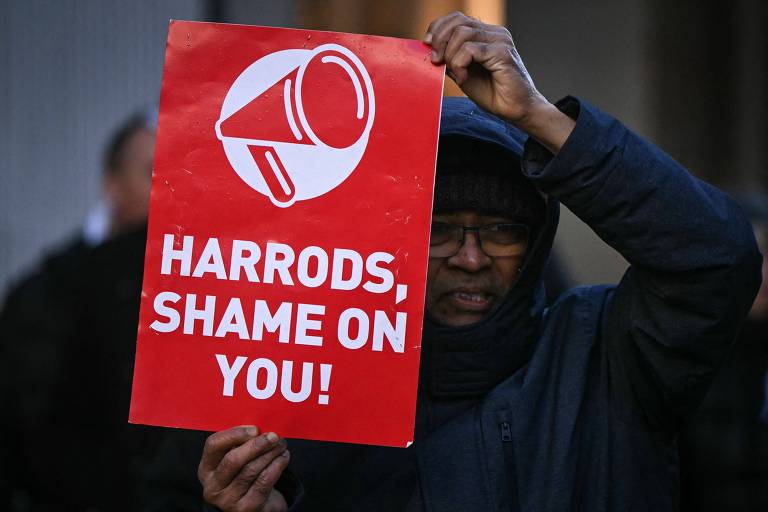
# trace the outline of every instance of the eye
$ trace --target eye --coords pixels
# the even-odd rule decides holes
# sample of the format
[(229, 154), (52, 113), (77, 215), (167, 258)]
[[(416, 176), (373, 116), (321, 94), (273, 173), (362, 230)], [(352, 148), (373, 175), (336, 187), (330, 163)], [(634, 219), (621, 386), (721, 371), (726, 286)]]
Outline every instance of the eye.
[(456, 230), (456, 226), (452, 224), (438, 221), (433, 221), (431, 225), (431, 245), (444, 243), (452, 238)]
[(453, 225), (445, 222), (433, 221), (431, 225), (431, 231), (434, 233), (442, 233), (449, 232), (453, 229)]
[(488, 240), (500, 244), (518, 244), (527, 242), (528, 234), (528, 226), (521, 224), (493, 224), (485, 226), (482, 228)]

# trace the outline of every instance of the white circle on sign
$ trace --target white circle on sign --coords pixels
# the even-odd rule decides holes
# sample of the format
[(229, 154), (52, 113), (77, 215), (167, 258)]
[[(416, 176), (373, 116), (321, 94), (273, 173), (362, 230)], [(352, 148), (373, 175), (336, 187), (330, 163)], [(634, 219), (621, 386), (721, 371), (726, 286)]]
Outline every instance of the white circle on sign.
[[(371, 79), (364, 65), (352, 51), (338, 44), (324, 44), (312, 50), (298, 49), (281, 50), (267, 55), (250, 64), (233, 82), (222, 104), (220, 116), (215, 125), (215, 130), (231, 166), (241, 179), (256, 191), (266, 196), (278, 207), (287, 207), (298, 201), (316, 198), (332, 190), (348, 178), (358, 165), (366, 149), (375, 115), (375, 98)], [(319, 92), (326, 96), (340, 90), (339, 104), (350, 105), (349, 91), (354, 91), (353, 107), (333, 116), (336, 102), (323, 101), (317, 113), (317, 102), (310, 102), (314, 111), (307, 113), (307, 96)], [(327, 79), (328, 85), (323, 88), (323, 79)], [(334, 84), (344, 86), (334, 90)]]

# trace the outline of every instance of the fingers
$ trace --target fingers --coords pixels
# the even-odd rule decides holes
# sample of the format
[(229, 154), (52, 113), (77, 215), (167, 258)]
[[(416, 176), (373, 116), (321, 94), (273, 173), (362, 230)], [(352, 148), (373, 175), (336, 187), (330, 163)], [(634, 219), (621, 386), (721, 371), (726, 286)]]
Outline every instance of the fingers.
[(428, 27), (424, 38), (424, 42), (433, 46), (443, 46), (439, 44), (440, 40), (438, 36), (444, 33), (446, 26), (450, 24), (454, 25), (465, 19), (472, 20), (463, 13), (456, 11), (444, 16), (433, 20)]
[(238, 494), (238, 498), (245, 493), (252, 482), (258, 477), (260, 472), (276, 457), (286, 450), (287, 446), (286, 442), (273, 433), (268, 433), (252, 439), (240, 446), (231, 450), (224, 456), (216, 469), (210, 474), (208, 483), (215, 489), (226, 489), (230, 493)]
[(481, 63), (488, 59), (489, 45), (485, 43), (473, 42), (464, 42), (457, 52), (449, 61), (447, 65), (451, 73), (451, 75), (458, 85), (462, 85), (467, 78), (468, 74), (468, 68), (473, 61)]
[(503, 27), (485, 24), (460, 12), (455, 12), (431, 22), (423, 41), (432, 46), (432, 61), (437, 64), (444, 60), (447, 64), (465, 42), (472, 41), (487, 43), (507, 43), (512, 44), (512, 39), (507, 29)]
[(202, 481), (201, 475), (203, 472), (208, 473), (214, 470), (218, 466), (222, 459), (229, 450), (244, 443), (251, 438), (257, 436), (259, 432), (257, 428), (253, 426), (240, 426), (212, 434), (206, 440), (200, 464), (198, 470), (198, 478)]
[[(455, 28), (452, 33), (443, 54), (443, 60), (448, 64), (455, 64), (455, 58), (463, 46), (470, 44), (478, 47), (479, 44), (507, 45), (512, 46), (512, 39), (506, 31), (503, 32), (486, 30), (481, 28), (460, 25)], [(462, 65), (465, 67), (470, 63), (466, 63)]]
[(424, 40), (430, 39), (429, 43), (432, 47), (432, 62), (437, 64), (443, 61), (445, 50), (455, 28), (459, 26), (464, 26), (470, 28), (474, 28), (480, 23), (475, 20), (459, 12), (455, 12), (431, 22)]
[(239, 426), (223, 431), (218, 432), (213, 434), (207, 438), (198, 470), (199, 478), (201, 472), (210, 472), (216, 469), (219, 464), (228, 451), (237, 446), (241, 445), (250, 439), (258, 435), (259, 431), (255, 426)]
[(286, 450), (276, 457), (260, 472), (258, 477), (252, 483), (238, 503), (245, 510), (249, 510), (261, 503), (269, 501), (275, 485), (286, 468), (290, 459), (290, 452)]

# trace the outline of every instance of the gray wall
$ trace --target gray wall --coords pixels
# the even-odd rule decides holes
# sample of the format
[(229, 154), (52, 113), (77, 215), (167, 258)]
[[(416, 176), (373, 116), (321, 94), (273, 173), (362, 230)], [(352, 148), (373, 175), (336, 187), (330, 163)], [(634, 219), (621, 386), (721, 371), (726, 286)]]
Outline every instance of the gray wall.
[(100, 192), (100, 169), (103, 147), (112, 130), (133, 111), (158, 102), (168, 19), (207, 20), (292, 27), (297, 19), (297, 2), (261, 0), (0, 0), (0, 146), (0, 303), (8, 286), (37, 264), (45, 254), (79, 230), (86, 214), (97, 203)]
[(2, 130), (0, 134), (0, 292), (23, 271), (39, 260), (43, 251), (76, 231), (99, 195), (101, 154), (106, 138), (115, 125), (137, 108), (157, 102), (159, 91), (168, 20), (172, 18), (200, 20), (205, 13), (204, 0), (122, 1), (85, 0), (48, 1), (40, 0), (4, 1), (0, 2), (0, 115)]
[[(653, 93), (650, 83), (649, 48), (647, 44), (648, 2), (641, 0), (586, 0), (579, 2), (560, 0), (537, 2), (510, 0), (507, 4), (508, 25), (518, 48), (539, 90), (553, 101), (569, 94), (589, 101), (620, 119), (636, 131), (653, 139), (654, 125), (651, 118)], [(571, 276), (577, 284), (617, 282), (628, 264), (569, 211), (563, 208), (555, 249), (561, 256)]]
[(224, 0), (216, 3), (218, 20), (226, 23), (247, 24), (290, 28), (296, 27), (299, 16), (299, 3), (295, 0)]
[[(768, 3), (763, 0), (740, 0), (732, 2), (701, 2), (694, 0), (586, 0), (579, 2), (548, 0), (540, 2), (508, 0), (508, 23), (532, 75), (539, 88), (552, 100), (571, 93), (593, 102), (657, 144), (697, 176), (730, 191), (768, 192), (768, 143), (768, 103), (763, 98), (768, 82)], [(556, 243), (556, 250), (566, 257), (566, 262), (578, 283), (609, 282), (617, 280), (627, 264), (566, 211)]]

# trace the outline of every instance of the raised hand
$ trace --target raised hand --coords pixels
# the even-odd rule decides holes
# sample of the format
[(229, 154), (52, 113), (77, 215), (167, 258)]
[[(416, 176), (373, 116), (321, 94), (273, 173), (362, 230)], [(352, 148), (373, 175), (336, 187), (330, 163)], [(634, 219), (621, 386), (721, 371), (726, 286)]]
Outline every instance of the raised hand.
[(448, 73), (467, 95), (484, 109), (514, 124), (538, 140), (553, 152), (557, 152), (573, 130), (574, 122), (555, 107), (537, 90), (516, 48), (510, 32), (503, 27), (486, 24), (457, 11), (431, 22), (423, 41), (432, 47), (432, 62), (436, 64), (445, 63)]

